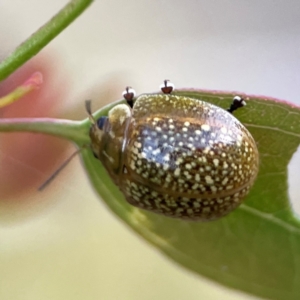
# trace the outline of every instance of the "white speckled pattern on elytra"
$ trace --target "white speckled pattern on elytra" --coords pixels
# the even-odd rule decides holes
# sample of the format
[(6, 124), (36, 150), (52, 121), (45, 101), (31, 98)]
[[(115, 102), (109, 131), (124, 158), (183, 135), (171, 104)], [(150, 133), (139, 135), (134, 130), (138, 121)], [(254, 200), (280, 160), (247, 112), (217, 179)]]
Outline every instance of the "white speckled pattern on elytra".
[[(116, 150), (113, 155), (121, 155), (122, 167), (112, 176), (131, 204), (142, 208), (173, 217), (195, 220), (211, 220), (227, 214), (240, 204), (255, 180), (258, 170), (258, 152), (254, 141), (250, 133), (234, 116), (217, 106), (191, 98), (173, 95), (156, 94), (154, 95), (142, 95), (135, 102), (127, 131), (125, 135), (125, 139), (117, 134), (111, 141), (122, 138), (122, 142), (126, 144), (124, 153)], [(106, 156), (103, 162), (111, 175), (109, 161)], [(99, 160), (104, 155), (98, 153)]]

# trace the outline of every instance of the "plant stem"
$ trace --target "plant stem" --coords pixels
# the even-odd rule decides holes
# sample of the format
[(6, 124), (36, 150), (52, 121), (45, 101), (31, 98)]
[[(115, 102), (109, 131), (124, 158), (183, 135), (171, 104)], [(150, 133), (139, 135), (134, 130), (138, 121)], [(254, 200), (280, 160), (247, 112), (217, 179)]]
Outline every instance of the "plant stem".
[(29, 79), (27, 79), (24, 83), (8, 94), (0, 98), (0, 108), (4, 107), (18, 100), (25, 95), (38, 88), (39, 88), (43, 81), (43, 78), (41, 73), (37, 72), (33, 74), (32, 74)]
[(74, 142), (79, 145), (85, 145), (90, 143), (88, 132), (82, 121), (76, 121), (56, 119), (46, 118), (37, 118), (33, 119), (27, 118), (21, 118), (17, 119), (0, 119), (0, 133), (9, 132), (28, 132), (43, 133), (48, 134), (67, 139)]
[(9, 55), (5, 60), (1, 62), (0, 67), (0, 81), (6, 78), (18, 68), (35, 55), (64, 29), (84, 11), (94, 0), (71, 0), (64, 8), (42, 27), (36, 32), (32, 35)]

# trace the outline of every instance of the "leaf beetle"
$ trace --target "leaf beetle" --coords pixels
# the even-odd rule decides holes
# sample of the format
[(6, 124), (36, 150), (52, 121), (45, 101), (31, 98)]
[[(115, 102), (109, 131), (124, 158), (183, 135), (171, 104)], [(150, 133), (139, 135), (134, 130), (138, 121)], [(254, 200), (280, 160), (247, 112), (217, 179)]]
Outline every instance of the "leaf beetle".
[(240, 96), (235, 96), (231, 105), (227, 111), (215, 105), (193, 98), (171, 94), (175, 86), (166, 79), (161, 86), (162, 93), (148, 94), (141, 95), (135, 99), (135, 92), (131, 87), (127, 87), (123, 95), (128, 104), (118, 104), (109, 111), (107, 117), (102, 117), (95, 121), (92, 115), (89, 101), (86, 106), (92, 124), (90, 129), (91, 147), (95, 157), (99, 159), (104, 166), (114, 182), (120, 189), (129, 203), (140, 208), (171, 217), (195, 221), (205, 221), (214, 220), (226, 215), (237, 207), (247, 195), (257, 176), (259, 165), (259, 156), (256, 144), (251, 134), (232, 114), (237, 109), (245, 105), (245, 101)]

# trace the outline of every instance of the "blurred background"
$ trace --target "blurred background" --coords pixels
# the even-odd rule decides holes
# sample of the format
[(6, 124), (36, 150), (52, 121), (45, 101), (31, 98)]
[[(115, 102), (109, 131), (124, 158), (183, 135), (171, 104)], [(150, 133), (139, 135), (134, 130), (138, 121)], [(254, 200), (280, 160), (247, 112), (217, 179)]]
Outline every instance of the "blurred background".
[[(300, 67), (300, 2), (296, 0), (254, 0), (250, 1), (232, 0), (201, 1), (197, 0), (124, 1), (104, 0), (93, 3), (86, 12), (82, 15), (30, 62), (0, 85), (0, 96), (22, 83), (32, 72), (42, 71), (45, 81), (41, 89), (8, 108), (0, 110), (0, 117), (57, 117), (75, 119), (85, 119), (84, 99), (93, 99), (94, 109), (120, 98), (125, 86), (130, 85), (139, 93), (156, 91), (164, 79), (169, 79), (179, 88), (198, 88), (241, 91), (250, 94), (271, 96), (300, 105), (299, 91)], [(63, 300), (92, 299), (137, 299), (141, 300), (160, 299), (255, 299), (255, 297), (231, 290), (185, 270), (168, 259), (137, 236), (113, 215), (107, 209), (94, 192), (87, 179), (79, 158), (75, 159), (44, 192), (37, 192), (37, 187), (76, 149), (66, 142), (39, 135), (11, 134), (0, 134), (0, 300), (39, 299)], [(56, 0), (49, 1), (41, 0), (0, 0), (0, 56), (1, 60), (63, 7), (68, 1)], [(289, 194), (296, 210), (300, 211), (297, 201), (300, 197), (299, 180), (300, 155), (296, 153), (289, 167)]]

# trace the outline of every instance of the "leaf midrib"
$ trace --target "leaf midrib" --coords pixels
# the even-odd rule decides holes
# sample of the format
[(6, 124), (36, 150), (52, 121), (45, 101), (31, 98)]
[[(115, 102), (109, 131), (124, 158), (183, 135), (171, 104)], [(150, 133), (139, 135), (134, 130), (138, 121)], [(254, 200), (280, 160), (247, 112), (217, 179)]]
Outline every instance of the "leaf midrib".
[(276, 131), (282, 133), (299, 138), (300, 138), (300, 134), (298, 134), (288, 131), (283, 130), (276, 127), (272, 127), (261, 125), (257, 125), (245, 123), (242, 123), (248, 128), (256, 128), (269, 130)]

